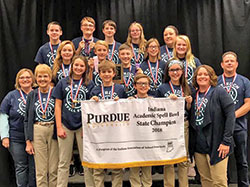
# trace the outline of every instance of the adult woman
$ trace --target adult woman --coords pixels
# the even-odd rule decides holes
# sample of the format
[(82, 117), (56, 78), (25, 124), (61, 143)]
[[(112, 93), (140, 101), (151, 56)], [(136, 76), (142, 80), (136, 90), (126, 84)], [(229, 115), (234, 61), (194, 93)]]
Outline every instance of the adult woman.
[(232, 152), (233, 140), (233, 136), (232, 138), (234, 128), (235, 120), (234, 104), (231, 98), (223, 88), (217, 86), (217, 77), (213, 69), (207, 65), (201, 65), (195, 70), (193, 81), (193, 85), (196, 89), (196, 93), (193, 94), (193, 100), (191, 108), (190, 126), (189, 130), (190, 134), (189, 141), (189, 150), (191, 157), (194, 156), (197, 167), (201, 177), (202, 186), (227, 186), (227, 167), (228, 155)]
[(151, 38), (151, 39), (147, 41), (146, 46), (145, 59), (143, 63), (141, 65), (141, 69), (145, 75), (146, 74), (151, 80), (150, 85), (150, 89), (148, 93), (149, 95), (154, 96), (155, 94), (156, 89), (162, 84), (163, 76), (165, 67), (165, 63), (164, 62), (160, 60), (160, 46), (158, 40), (155, 38)]
[(34, 86), (35, 81), (33, 73), (30, 69), (23, 68), (17, 73), (16, 77), (15, 90), (9, 92), (3, 100), (1, 104), (0, 112), (1, 132), (2, 145), (6, 148), (8, 148), (13, 158), (15, 165), (16, 179), (16, 183), (18, 187), (28, 186), (35, 186), (35, 179), (34, 164), (33, 157), (26, 153), (25, 149), (26, 145), (25, 143), (24, 126), (23, 120), (24, 120), (26, 104), (26, 98), (32, 89), (32, 86)]
[(173, 51), (174, 45), (176, 41), (176, 37), (178, 36), (178, 30), (175, 26), (171, 25), (170, 25), (165, 28), (163, 34), (163, 38), (165, 43), (166, 44), (160, 47), (161, 55), (161, 59), (166, 63), (167, 63), (169, 59), (173, 57)]
[(24, 121), (25, 129), (26, 146), (26, 150), (30, 155), (34, 154), (36, 173), (36, 179), (37, 187), (57, 187), (57, 176), (58, 154), (58, 149), (57, 140), (53, 139), (54, 129), (54, 107), (55, 101), (51, 94), (54, 89), (50, 86), (52, 78), (52, 74), (51, 70), (49, 66), (44, 64), (39, 64), (35, 69), (35, 76), (38, 88), (34, 90), (28, 95), (27, 100), (26, 112)]
[[(191, 94), (191, 92), (187, 82), (185, 78), (184, 72), (183, 63), (177, 59), (172, 58), (168, 63), (165, 70), (164, 81), (164, 82), (159, 88), (156, 92), (156, 97), (167, 97), (173, 99), (178, 99), (178, 97), (185, 97), (186, 105), (185, 110), (186, 108), (184, 119), (185, 119), (184, 126), (185, 142), (186, 150), (188, 150), (188, 130), (189, 124), (187, 118), (188, 120), (188, 111), (191, 107), (192, 98), (190, 94)], [(185, 162), (179, 163), (177, 164), (178, 168), (178, 176), (179, 186), (182, 187), (187, 187), (188, 185), (188, 178), (187, 173), (188, 167), (188, 163), (186, 160)], [(175, 182), (175, 174), (174, 165), (165, 165), (164, 168), (164, 186), (174, 186)]]
[(60, 80), (68, 76), (69, 74), (70, 66), (72, 62), (72, 59), (75, 53), (75, 49), (74, 45), (71, 41), (67, 40), (65, 41), (63, 41), (58, 48), (57, 53), (56, 59), (55, 59), (52, 70), (53, 80), (56, 83)]
[(140, 65), (143, 61), (144, 52), (145, 48), (146, 42), (144, 35), (143, 28), (141, 24), (136, 22), (133, 22), (129, 27), (128, 31), (128, 35), (126, 43), (132, 47), (133, 53), (133, 57), (131, 61), (131, 63), (133, 66), (140, 67)]
[(184, 65), (185, 72), (185, 76), (187, 79), (188, 84), (191, 85), (194, 72), (197, 67), (201, 65), (201, 64), (198, 58), (195, 57), (192, 53), (190, 40), (189, 40), (188, 36), (184, 35), (180, 35), (176, 37), (176, 42), (174, 46), (173, 55), (175, 57), (182, 61)]
[[(88, 63), (86, 57), (80, 56), (75, 56), (72, 61), (69, 77), (58, 82), (53, 95), (56, 99), (55, 108), (55, 112), (59, 151), (58, 178), (57, 187), (66, 187), (68, 184), (69, 167), (72, 154), (73, 147), (74, 137), (76, 137), (79, 153), (82, 161), (83, 155), (83, 144), (82, 133), (81, 110), (81, 105), (80, 101), (89, 99), (89, 94), (91, 90), (94, 86), (94, 83), (89, 79), (88, 74)], [(84, 168), (85, 180), (85, 186), (94, 186), (91, 170), (87, 168)]]

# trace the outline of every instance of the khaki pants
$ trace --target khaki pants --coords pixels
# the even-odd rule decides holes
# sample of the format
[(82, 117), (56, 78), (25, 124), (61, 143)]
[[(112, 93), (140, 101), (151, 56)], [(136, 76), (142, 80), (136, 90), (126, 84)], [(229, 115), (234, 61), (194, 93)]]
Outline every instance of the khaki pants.
[(52, 139), (53, 133), (54, 125), (40, 126), (42, 125), (34, 124), (34, 136), (32, 144), (33, 144), (34, 149), (35, 153), (34, 155), (36, 174), (36, 179), (37, 187), (56, 187), (57, 185), (57, 178), (58, 156), (58, 145), (57, 141)]
[[(111, 170), (112, 174), (111, 177), (112, 183), (112, 187), (122, 187), (123, 179), (123, 170), (121, 169), (113, 169)], [(93, 174), (94, 178), (95, 187), (104, 187), (105, 172), (104, 169), (94, 169), (94, 170)]]
[[(182, 187), (188, 187), (188, 178), (187, 174), (188, 172), (189, 162), (187, 161), (180, 163), (177, 164), (178, 168), (178, 178), (179, 186)], [(175, 185), (175, 174), (174, 165), (165, 165), (164, 168), (164, 187), (174, 187)], [(188, 121), (185, 121), (184, 123), (184, 127), (185, 145), (187, 154), (188, 156), (188, 144), (189, 132), (188, 127), (189, 129), (189, 125)]]
[[(130, 168), (130, 175), (129, 179), (131, 186), (132, 187), (151, 187), (152, 185), (152, 175), (151, 173), (152, 167), (150, 166), (146, 167), (134, 167)], [(141, 174), (140, 176), (140, 172), (141, 170)]]
[(207, 187), (205, 186), (214, 187), (227, 187), (227, 169), (228, 157), (225, 158), (225, 159), (214, 165), (210, 165), (210, 158), (208, 154), (205, 154), (195, 153), (194, 158), (195, 156), (195, 161), (201, 178), (201, 182), (202, 186)]
[[(57, 187), (68, 187), (69, 169), (70, 163), (72, 156), (73, 144), (75, 136), (76, 138), (79, 152), (81, 160), (82, 162), (83, 156), (83, 143), (82, 132), (82, 128), (75, 130), (70, 130), (63, 126), (63, 127), (66, 132), (66, 138), (63, 139), (58, 137), (59, 153), (59, 161), (58, 170)], [(93, 169), (88, 168), (84, 167), (85, 185), (87, 187), (94, 187), (93, 175)]]

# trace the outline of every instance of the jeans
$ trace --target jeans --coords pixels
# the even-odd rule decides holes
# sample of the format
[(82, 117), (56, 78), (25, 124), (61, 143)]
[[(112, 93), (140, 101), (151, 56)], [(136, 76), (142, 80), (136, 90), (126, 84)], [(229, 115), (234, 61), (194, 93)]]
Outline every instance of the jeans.
[(236, 161), (237, 173), (238, 183), (238, 187), (247, 187), (249, 186), (248, 171), (247, 151), (247, 131), (243, 130), (239, 131), (235, 131), (233, 136), (234, 138), (235, 143), (234, 152)]
[(10, 145), (9, 150), (11, 154), (15, 164), (15, 168), (16, 178), (17, 187), (34, 187), (36, 186), (35, 177), (35, 172), (34, 161), (33, 156), (30, 155), (26, 153), (25, 149), (26, 145), (26, 143), (15, 142), (10, 140)]

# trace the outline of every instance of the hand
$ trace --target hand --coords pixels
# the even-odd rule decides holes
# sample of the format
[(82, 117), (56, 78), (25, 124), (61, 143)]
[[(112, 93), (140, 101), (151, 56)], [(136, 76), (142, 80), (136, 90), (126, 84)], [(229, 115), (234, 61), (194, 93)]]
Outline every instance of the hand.
[(229, 153), (230, 147), (226, 145), (220, 144), (219, 148), (216, 150), (219, 151), (219, 157), (223, 158), (224, 159), (227, 155)]
[(99, 102), (99, 97), (95, 96), (94, 96), (90, 99), (95, 101), (98, 102)]
[(78, 47), (78, 48), (82, 49), (85, 48), (85, 42), (84, 41), (80, 41)]
[(119, 99), (119, 97), (117, 95), (114, 99), (114, 101), (118, 101)]
[(171, 94), (170, 93), (169, 98), (175, 100), (179, 98), (175, 95), (175, 94)]
[(26, 152), (31, 155), (34, 154), (35, 154), (34, 149), (32, 144), (28, 139), (26, 142)]
[(3, 138), (2, 140), (2, 144), (5, 148), (9, 148), (9, 138), (5, 137), (7, 138)]
[(58, 137), (63, 139), (67, 137), (66, 132), (63, 127), (59, 127), (58, 129), (57, 127), (57, 135)]
[(192, 102), (192, 97), (190, 95), (185, 97), (185, 101), (189, 104), (193, 103)]
[(137, 74), (143, 74), (143, 72), (141, 68), (138, 68), (136, 71)]
[(94, 48), (95, 44), (93, 41), (90, 41), (89, 44), (90, 49)]

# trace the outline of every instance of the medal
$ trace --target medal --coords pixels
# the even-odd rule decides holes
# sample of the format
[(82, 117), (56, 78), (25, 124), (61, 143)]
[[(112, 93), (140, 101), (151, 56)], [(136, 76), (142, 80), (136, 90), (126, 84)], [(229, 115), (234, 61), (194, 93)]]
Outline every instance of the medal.
[(82, 77), (79, 81), (76, 92), (76, 93), (74, 96), (73, 89), (73, 81), (74, 83), (73, 79), (71, 82), (71, 87), (69, 88), (71, 88), (70, 92), (72, 104), (72, 106), (71, 104), (72, 108), (75, 108), (77, 103), (78, 102), (77, 97), (79, 93), (81, 85), (82, 85), (83, 80)]
[[(173, 85), (171, 81), (169, 81), (169, 83), (172, 93), (176, 95), (175, 93), (177, 92), (175, 91)], [(181, 96), (184, 97), (184, 94), (182, 86), (179, 86), (182, 94)]]
[(46, 112), (49, 102), (51, 95), (52, 90), (50, 86), (49, 89), (49, 90), (47, 94), (47, 98), (45, 104), (45, 106), (43, 105), (42, 98), (40, 90), (40, 88), (38, 88), (38, 95), (40, 106), (41, 109), (43, 114), (42, 117), (44, 120), (46, 117)]
[(203, 97), (201, 102), (200, 103), (199, 105), (199, 99), (200, 101), (199, 96), (199, 90), (197, 91), (196, 96), (196, 115), (199, 116), (200, 114), (200, 110), (202, 106), (207, 94), (209, 91), (211, 87), (212, 86), (209, 86), (206, 91)]
[[(102, 99), (105, 100), (105, 93), (103, 83), (101, 86), (101, 91)], [(114, 89), (114, 83), (112, 83), (111, 91), (111, 95), (110, 99), (113, 99)]]
[[(125, 76), (123, 78), (126, 89), (125, 91), (128, 92), (129, 88), (128, 87), (132, 76), (131, 69), (132, 71), (132, 67), (130, 64), (129, 73), (130, 71), (129, 76), (127, 82)], [(125, 72), (124, 73), (125, 75)]]
[(131, 46), (133, 53), (133, 57), (136, 63), (135, 62), (137, 68), (139, 66), (140, 67), (139, 61), (140, 59), (140, 54), (138, 50), (138, 55), (136, 58), (136, 54), (132, 43)]
[(127, 86), (125, 89), (125, 92), (128, 92), (129, 90)]
[(93, 36), (92, 39), (89, 41), (85, 39), (83, 38), (85, 37), (82, 37), (82, 40), (85, 44), (84, 49), (83, 49), (86, 55), (89, 55), (91, 50), (89, 44), (90, 41), (93, 42)]
[(112, 49), (109, 53), (108, 56), (108, 60), (111, 61), (112, 61), (113, 58), (116, 45), (116, 44), (115, 40), (112, 45)]
[[(49, 42), (49, 46), (51, 51), (52, 57), (51, 55), (52, 59), (53, 64), (54, 62), (54, 52), (53, 47), (51, 43), (52, 42)], [(59, 41), (59, 46), (61, 42), (62, 41)]]
[(151, 63), (148, 59), (147, 63), (148, 61), (148, 65), (151, 75), (152, 78), (154, 83), (154, 88), (157, 88), (158, 75), (159, 69), (159, 62), (157, 59), (156, 64), (156, 70), (155, 77), (152, 71), (152, 68)]
[(235, 74), (231, 83), (229, 89), (227, 89), (226, 80), (225, 74), (223, 73), (222, 77), (224, 88), (226, 89), (227, 93), (230, 93), (231, 90), (234, 82), (235, 82), (237, 75), (238, 74)]

